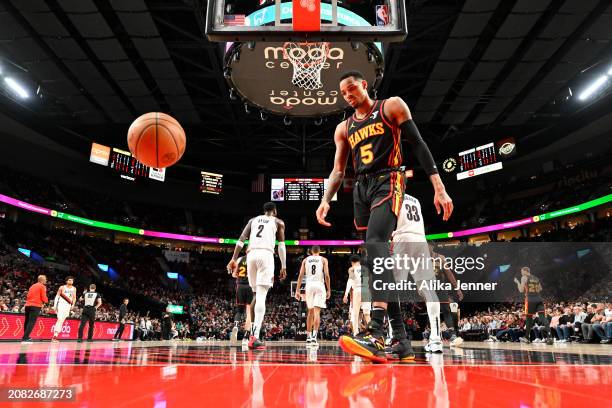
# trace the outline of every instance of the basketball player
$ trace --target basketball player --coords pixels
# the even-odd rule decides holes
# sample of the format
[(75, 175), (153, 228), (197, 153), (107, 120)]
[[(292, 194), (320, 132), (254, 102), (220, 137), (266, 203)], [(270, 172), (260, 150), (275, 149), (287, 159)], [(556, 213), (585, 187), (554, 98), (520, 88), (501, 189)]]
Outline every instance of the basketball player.
[(354, 337), (358, 334), (360, 325), (360, 311), (362, 311), (366, 326), (370, 323), (371, 302), (362, 302), (362, 269), (359, 255), (352, 255), (350, 258), (351, 262), (351, 266), (348, 271), (349, 276), (347, 280), (347, 284), (343, 300), (344, 303), (348, 303), (348, 296), (350, 291), (352, 290), (352, 299), (349, 310), (352, 328)]
[[(348, 156), (351, 151), (356, 178), (353, 194), (354, 202), (354, 223), (358, 230), (366, 230), (366, 243), (368, 251), (368, 270), (372, 271), (373, 260), (389, 256), (389, 241), (396, 226), (404, 191), (404, 176), (401, 168), (403, 160), (401, 137), (411, 145), (412, 151), (429, 178), (434, 188), (434, 204), (439, 213), (443, 209), (443, 220), (448, 220), (453, 210), (452, 200), (447, 194), (430, 151), (420, 134), (404, 101), (397, 96), (384, 100), (372, 100), (368, 94), (368, 85), (362, 74), (352, 70), (341, 77), (340, 90), (345, 100), (356, 111), (352, 116), (338, 125), (334, 135), (336, 149), (333, 169), (330, 175), (328, 188), (316, 212), (318, 222), (325, 226), (332, 226), (326, 221), (331, 199), (338, 190), (344, 177)], [(410, 345), (401, 317), (401, 308), (396, 298), (389, 299), (389, 293), (376, 291), (372, 293), (372, 305), (371, 320), (365, 333), (357, 336), (342, 336), (339, 341), (345, 351), (377, 362), (387, 362), (384, 348), (383, 319), (388, 312), (395, 336), (401, 340), (394, 347), (392, 356), (402, 361), (413, 360), (415, 356)], [(384, 269), (382, 275), (377, 278), (389, 282), (393, 279), (391, 270)]]
[[(458, 336), (458, 306), (456, 302), (463, 300), (463, 292), (458, 289), (454, 292), (446, 290), (437, 290), (436, 293), (440, 303), (440, 308), (445, 323), (448, 330), (451, 334), (450, 339), (450, 346), (454, 347), (459, 346), (463, 343), (463, 339)], [(431, 258), (434, 262), (435, 277), (441, 284), (450, 283), (453, 288), (457, 287), (457, 281), (453, 273), (449, 268), (445, 267), (446, 259), (444, 256), (434, 251), (433, 245), (430, 245)]]
[(264, 214), (249, 220), (236, 244), (232, 258), (227, 266), (227, 270), (234, 270), (237, 266), (237, 260), (245, 241), (249, 240), (247, 251), (247, 269), (248, 281), (255, 294), (254, 320), (249, 341), (249, 349), (265, 349), (264, 344), (259, 339), (261, 329), (266, 309), (265, 302), (268, 290), (272, 287), (274, 276), (274, 251), (276, 240), (278, 240), (278, 252), (281, 264), (280, 279), (285, 280), (286, 274), (285, 223), (277, 217), (276, 204), (269, 202), (263, 205)]
[[(305, 280), (305, 298), (308, 311), (307, 318), (307, 344), (317, 345), (317, 339), (320, 326), (320, 310), (326, 307), (326, 299), (330, 299), (331, 293), (328, 260), (320, 255), (320, 246), (313, 246), (311, 249), (311, 254), (302, 261), (296, 287), (300, 288), (303, 280)], [(301, 298), (299, 291), (296, 291), (296, 298), (299, 302)]]
[[(397, 224), (397, 228), (393, 233), (393, 255), (406, 255), (414, 259), (421, 258), (425, 260), (430, 258), (430, 251), (426, 240), (421, 206), (419, 200), (405, 193)], [(412, 271), (396, 269), (395, 281), (407, 280), (409, 274), (415, 282), (420, 294), (425, 300), (431, 331), (428, 344), (424, 347), (427, 352), (441, 353), (443, 349), (440, 334), (440, 304), (436, 292), (421, 285), (425, 281), (431, 281), (435, 277), (431, 263), (420, 264), (417, 270)]]
[(54, 328), (54, 333), (51, 341), (56, 343), (59, 342), (58, 337), (61, 332), (62, 327), (65, 320), (69, 315), (76, 301), (76, 289), (73, 285), (74, 279), (71, 275), (65, 278), (65, 285), (60, 286), (57, 292), (54, 300), (53, 309), (55, 310), (57, 318)]
[(84, 292), (80, 299), (84, 302), (84, 306), (82, 312), (80, 325), (78, 331), (78, 342), (82, 342), (84, 328), (87, 323), (89, 323), (88, 332), (88, 341), (93, 341), (93, 337), (95, 320), (95, 314), (97, 310), (102, 304), (102, 300), (100, 296), (96, 291), (96, 284), (90, 284), (88, 291)]
[(541, 296), (542, 287), (540, 279), (530, 273), (530, 268), (525, 266), (521, 270), (521, 281), (515, 278), (514, 281), (517, 285), (518, 290), (525, 295), (525, 314), (526, 318), (525, 337), (520, 338), (521, 342), (527, 343), (531, 343), (530, 336), (531, 330), (533, 326), (533, 315), (538, 314), (540, 321), (544, 323), (544, 326), (541, 330), (544, 334), (546, 338), (546, 344), (553, 345), (553, 340), (551, 336), (550, 327), (550, 323), (548, 319), (545, 315), (545, 309), (543, 300)]
[(248, 345), (249, 338), (249, 334), (251, 330), (252, 318), (251, 314), (252, 312), (251, 304), (253, 300), (253, 291), (249, 285), (247, 271), (247, 260), (246, 255), (237, 259), (237, 268), (233, 270), (232, 275), (236, 280), (236, 302), (235, 325), (233, 331), (238, 332), (240, 324), (245, 320), (244, 329), (245, 330), (242, 341), (242, 345)]

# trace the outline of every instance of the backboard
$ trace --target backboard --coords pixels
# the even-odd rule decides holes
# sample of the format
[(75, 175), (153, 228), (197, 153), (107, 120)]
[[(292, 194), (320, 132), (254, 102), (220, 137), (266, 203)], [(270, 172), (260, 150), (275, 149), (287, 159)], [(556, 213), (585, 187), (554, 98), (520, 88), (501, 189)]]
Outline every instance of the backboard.
[(206, 23), (206, 34), (209, 40), (220, 42), (271, 41), (329, 41), (396, 42), (403, 41), (407, 35), (407, 25), (405, 0), (208, 0)]

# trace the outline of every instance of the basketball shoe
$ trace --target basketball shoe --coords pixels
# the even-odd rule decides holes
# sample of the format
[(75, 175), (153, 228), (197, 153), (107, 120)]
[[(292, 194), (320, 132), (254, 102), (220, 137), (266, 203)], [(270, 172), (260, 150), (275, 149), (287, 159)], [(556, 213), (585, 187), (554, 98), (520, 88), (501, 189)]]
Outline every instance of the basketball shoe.
[(387, 356), (385, 352), (385, 342), (384, 335), (377, 324), (373, 321), (371, 321), (366, 332), (360, 333), (355, 336), (344, 335), (340, 337), (339, 342), (340, 347), (346, 352), (350, 354), (359, 356), (378, 363), (387, 363)]
[(265, 344), (253, 336), (251, 336), (249, 341), (248, 346), (250, 349), (259, 350), (263, 350), (266, 348)]

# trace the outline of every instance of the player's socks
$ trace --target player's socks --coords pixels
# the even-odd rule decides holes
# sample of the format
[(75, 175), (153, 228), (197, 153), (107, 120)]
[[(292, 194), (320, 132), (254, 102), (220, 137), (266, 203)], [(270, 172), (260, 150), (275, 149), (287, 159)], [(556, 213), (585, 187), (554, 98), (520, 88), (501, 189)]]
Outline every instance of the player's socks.
[(390, 325), (391, 325), (394, 336), (399, 339), (406, 339), (407, 336), (401, 314), (401, 310), (400, 303), (396, 301), (397, 302), (391, 302), (388, 304), (387, 311), (388, 316)]
[(440, 333), (440, 303), (436, 301), (427, 301), (426, 306), (429, 319), (431, 332), (430, 337), (431, 340), (439, 340), (441, 336)]
[(268, 288), (263, 286), (256, 286), (256, 292), (255, 315), (253, 327), (253, 336), (259, 340), (260, 331), (265, 313), (266, 309), (265, 303), (268, 290)]
[(371, 318), (370, 324), (368, 325), (368, 329), (371, 333), (372, 328), (376, 332), (372, 333), (377, 337), (383, 336), (382, 329), (384, 322), (385, 314), (388, 312), (384, 308), (376, 306), (372, 307)]

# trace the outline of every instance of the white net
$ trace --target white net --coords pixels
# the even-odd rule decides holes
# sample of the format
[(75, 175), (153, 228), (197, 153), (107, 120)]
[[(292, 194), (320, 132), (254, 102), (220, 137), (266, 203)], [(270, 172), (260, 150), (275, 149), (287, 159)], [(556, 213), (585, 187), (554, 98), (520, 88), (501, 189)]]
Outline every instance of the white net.
[(306, 43), (286, 42), (284, 45), (284, 56), (293, 64), (293, 69), (292, 84), (306, 90), (314, 90), (322, 88), (321, 75), (321, 71), (329, 53), (329, 43), (325, 42), (311, 43)]

